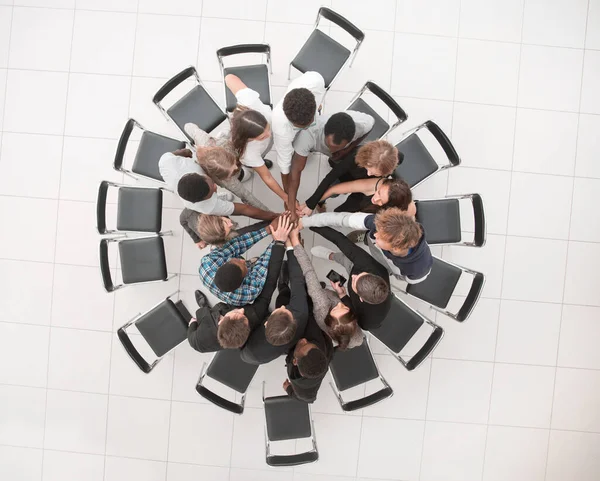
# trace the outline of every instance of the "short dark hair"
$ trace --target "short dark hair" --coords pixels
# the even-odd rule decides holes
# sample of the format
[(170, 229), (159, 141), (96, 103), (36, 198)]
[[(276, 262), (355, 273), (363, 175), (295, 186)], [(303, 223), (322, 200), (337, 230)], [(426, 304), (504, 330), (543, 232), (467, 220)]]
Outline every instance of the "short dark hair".
[(203, 175), (195, 173), (188, 173), (181, 177), (177, 186), (177, 194), (184, 200), (194, 203), (204, 201), (210, 190), (207, 180)]
[(298, 126), (307, 126), (313, 121), (316, 109), (316, 101), (314, 95), (307, 88), (296, 88), (287, 93), (283, 102), (283, 110), (285, 115), (289, 121)]
[(218, 289), (224, 292), (232, 292), (241, 286), (245, 276), (240, 266), (230, 260), (218, 268), (215, 274), (214, 282)]
[(296, 333), (297, 325), (296, 321), (290, 313), (285, 311), (276, 311), (271, 314), (266, 321), (265, 334), (267, 341), (274, 346), (281, 346), (287, 344), (292, 341)]
[(369, 304), (380, 304), (386, 300), (389, 294), (390, 289), (388, 284), (382, 277), (368, 273), (359, 278), (356, 283), (357, 293), (363, 301)]
[(333, 140), (336, 145), (340, 145), (345, 140), (351, 142), (356, 132), (356, 126), (352, 117), (347, 112), (339, 112), (334, 114), (329, 118), (324, 127), (324, 132), (325, 136), (333, 135)]
[(317, 347), (313, 347), (306, 355), (298, 359), (297, 360), (297, 366), (303, 378), (317, 378), (324, 374), (328, 367), (328, 362), (324, 352)]
[(234, 349), (242, 347), (247, 340), (250, 334), (250, 328), (246, 316), (232, 317), (225, 316), (218, 325), (217, 332), (217, 338), (219, 343), (223, 348), (230, 349)]

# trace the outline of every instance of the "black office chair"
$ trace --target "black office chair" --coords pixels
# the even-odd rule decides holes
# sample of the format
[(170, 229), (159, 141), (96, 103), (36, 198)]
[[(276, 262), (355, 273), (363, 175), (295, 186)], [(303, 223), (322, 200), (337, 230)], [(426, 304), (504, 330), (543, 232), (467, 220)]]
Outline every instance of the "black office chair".
[[(346, 65), (351, 65), (365, 36), (363, 32), (342, 16), (327, 7), (321, 7), (318, 12), (313, 31), (298, 53), (289, 65), (288, 72), (288, 81), (290, 78), (292, 66), (302, 73), (309, 71), (315, 71), (321, 74), (324, 78), (326, 90), (328, 90), (341, 73)], [(348, 49), (317, 28), (322, 17), (344, 30), (353, 37), (356, 43), (352, 51)]]
[[(226, 349), (216, 353), (206, 370), (206, 363), (203, 364), (202, 370), (196, 386), (196, 390), (201, 396), (220, 407), (236, 414), (242, 414), (244, 410), (245, 399), (247, 390), (259, 366), (246, 363), (240, 359), (240, 349)], [(237, 403), (228, 400), (210, 390), (204, 384), (206, 376), (242, 394), (241, 402)]]
[[(443, 199), (423, 200), (415, 201), (417, 209), (416, 220), (422, 224), (424, 228), (428, 245), (445, 245), (449, 244), (478, 247), (482, 247), (486, 240), (486, 228), (483, 202), (480, 194), (468, 194), (459, 196), (449, 196)], [(474, 222), (474, 235), (472, 241), (462, 241), (460, 208), (459, 202), (464, 199), (469, 199), (473, 208)]]
[[(206, 132), (209, 133), (227, 119), (227, 115), (221, 108), (202, 84), (195, 67), (190, 66), (174, 76), (161, 87), (153, 97), (153, 102), (166, 117), (174, 122), (185, 137), (192, 143), (195, 143), (193, 139), (185, 133), (184, 129), (185, 123), (193, 123)], [(186, 80), (192, 77), (195, 81), (195, 86), (179, 99), (170, 108), (165, 108), (162, 104), (165, 97)]]
[[(272, 72), (270, 48), (269, 44), (241, 44), (222, 48), (216, 51), (223, 78), (229, 74), (235, 75), (241, 79), (246, 86), (259, 93), (261, 102), (272, 107), (272, 102), (270, 76)], [(247, 53), (256, 53), (265, 55), (265, 63), (259, 64), (225, 68), (223, 58), (235, 55)], [(224, 83), (226, 103), (226, 112), (232, 112), (237, 104), (236, 98)]]
[[(366, 336), (362, 344), (351, 349), (343, 350), (336, 350), (329, 367), (334, 383), (329, 382), (343, 411), (349, 412), (369, 406), (381, 401), (393, 395), (393, 390), (380, 373), (370, 349)], [(383, 388), (362, 398), (349, 401), (343, 399), (342, 392), (357, 386), (366, 384), (366, 383), (375, 379), (379, 379), (383, 385)]]
[[(396, 168), (396, 174), (407, 182), (412, 189), (439, 171), (460, 165), (461, 160), (453, 145), (447, 136), (435, 122), (429, 120), (404, 134), (402, 139), (396, 146), (404, 155), (404, 161)], [(441, 165), (438, 164), (422, 141), (419, 137), (419, 132), (425, 128), (435, 139), (439, 144), (446, 154), (448, 162)]]
[[(442, 339), (444, 332), (443, 328), (439, 326), (420, 313), (410, 307), (393, 294), (390, 311), (380, 326), (369, 331), (372, 335), (383, 343), (394, 357), (409, 371), (413, 370), (421, 364), (433, 351)], [(406, 360), (401, 354), (402, 350), (425, 324), (433, 328), (431, 333), (426, 341), (423, 345), (410, 359)]]
[[(159, 171), (158, 164), (160, 158), (164, 153), (184, 149), (187, 144), (183, 141), (167, 137), (145, 129), (135, 120), (130, 118), (127, 122), (120, 137), (117, 148), (113, 164), (113, 168), (133, 178), (137, 178), (142, 177), (156, 182), (165, 183)], [(135, 128), (142, 130), (142, 135), (132, 166), (129, 168), (124, 167), (124, 158), (131, 135)]]
[[(162, 221), (163, 188), (134, 187), (106, 181), (102, 181), (99, 186), (97, 200), (97, 229), (100, 234), (111, 234), (123, 232), (132, 232), (161, 233)], [(116, 229), (111, 230), (107, 229), (106, 218), (107, 199), (109, 187), (114, 187), (118, 189)], [(169, 231), (161, 234), (170, 234), (173, 232)]]
[[(464, 322), (469, 316), (473, 310), (482, 292), (485, 282), (485, 277), (483, 273), (471, 270), (438, 258), (433, 256), (433, 265), (431, 271), (425, 280), (417, 284), (407, 284), (405, 292), (408, 294), (418, 298), (432, 305), (433, 308), (454, 319), (460, 322)], [(453, 295), (460, 278), (465, 273), (469, 274), (473, 277), (470, 289), (461, 307), (453, 313), (446, 309), (449, 302)]]
[[(187, 329), (191, 315), (181, 300), (174, 303), (169, 297), (145, 313), (139, 315), (118, 329), (117, 335), (126, 352), (139, 368), (146, 374), (151, 372), (164, 356), (187, 338)], [(156, 356), (155, 360), (150, 363), (143, 357), (133, 343), (126, 330), (134, 323), (137, 329)]]
[[(276, 467), (285, 466), (295, 466), (318, 461), (318, 452), (311, 413), (309, 404), (286, 395), (265, 398), (263, 381), (263, 401), (265, 416), (265, 429), (266, 461), (268, 465)], [(271, 442), (300, 439), (310, 437), (313, 449), (301, 453), (285, 455), (277, 455), (271, 454)]]
[[(364, 141), (370, 141), (377, 140), (387, 135), (401, 124), (407, 120), (408, 116), (399, 104), (386, 92), (374, 82), (367, 81), (358, 93), (354, 96), (346, 110), (350, 110), (357, 111), (368, 114), (374, 118), (375, 122), (373, 127)], [(366, 92), (370, 92), (384, 103), (396, 117), (396, 121), (390, 126), (388, 122), (381, 117), (362, 97)]]
[[(153, 236), (129, 238), (105, 238), (100, 241), (100, 265), (104, 286), (107, 292), (112, 292), (121, 288), (136, 284), (161, 281), (167, 281), (177, 274), (168, 275), (162, 234)], [(108, 246), (113, 242), (117, 243), (121, 270), (122, 283), (115, 285), (113, 282), (109, 260)]]

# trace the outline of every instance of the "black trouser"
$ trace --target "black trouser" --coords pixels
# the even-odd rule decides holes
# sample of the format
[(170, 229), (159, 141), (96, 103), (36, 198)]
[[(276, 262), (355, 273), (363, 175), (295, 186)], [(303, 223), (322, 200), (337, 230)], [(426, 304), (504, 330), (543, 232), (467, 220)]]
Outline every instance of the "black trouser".
[(334, 209), (334, 212), (360, 212), (364, 209), (372, 205), (371, 200), (372, 196), (368, 196), (362, 193), (351, 193), (348, 197), (344, 203)]

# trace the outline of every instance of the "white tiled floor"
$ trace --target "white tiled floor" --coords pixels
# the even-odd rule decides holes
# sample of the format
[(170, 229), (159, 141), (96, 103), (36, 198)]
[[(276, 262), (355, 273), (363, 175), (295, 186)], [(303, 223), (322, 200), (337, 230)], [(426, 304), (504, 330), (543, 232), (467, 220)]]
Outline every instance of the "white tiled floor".
[[(600, 223), (598, 216), (600, 166), (600, 0), (255, 0), (0, 0), (0, 223), (0, 479), (10, 481), (196, 481), (378, 481), (597, 481), (600, 477), (600, 357), (597, 346), (600, 333)], [(166, 198), (164, 224), (176, 232), (166, 247), (170, 271), (184, 274), (164, 284), (136, 287), (108, 296), (101, 287), (94, 216), (97, 183), (102, 179), (122, 181), (110, 167), (116, 143), (128, 115), (164, 135), (179, 135), (151, 103), (152, 95), (170, 75), (194, 63), (211, 91), (223, 101), (215, 49), (239, 42), (269, 42), (273, 48), (273, 92), (277, 101), (287, 83), (287, 65), (309, 33), (319, 5), (329, 5), (365, 30), (366, 38), (352, 69), (344, 73), (327, 96), (326, 109), (341, 109), (367, 78), (376, 81), (396, 98), (409, 114), (407, 129), (431, 117), (450, 135), (463, 159), (463, 166), (433, 178), (415, 190), (418, 197), (478, 192), (485, 198), (488, 244), (482, 249), (443, 247), (441, 257), (486, 272), (487, 282), (481, 301), (466, 324), (430, 313), (447, 333), (432, 359), (410, 374), (380, 347), (375, 347), (379, 367), (396, 392), (395, 396), (362, 412), (343, 415), (326, 383), (313, 410), (322, 459), (316, 464), (288, 470), (268, 470), (263, 459), (259, 381), (265, 379), (275, 392), (285, 377), (280, 360), (261, 368), (248, 394), (246, 414), (237, 418), (207, 403), (193, 391), (202, 363), (210, 359), (182, 344), (145, 377), (125, 355), (114, 334), (118, 327), (174, 290), (193, 309), (193, 291), (201, 285), (195, 271), (201, 254), (177, 226), (178, 203)], [(302, 178), (316, 182), (327, 168), (314, 159)], [(344, 42), (345, 32), (331, 27), (331, 36)], [(264, 197), (265, 189), (255, 178), (254, 192)]]

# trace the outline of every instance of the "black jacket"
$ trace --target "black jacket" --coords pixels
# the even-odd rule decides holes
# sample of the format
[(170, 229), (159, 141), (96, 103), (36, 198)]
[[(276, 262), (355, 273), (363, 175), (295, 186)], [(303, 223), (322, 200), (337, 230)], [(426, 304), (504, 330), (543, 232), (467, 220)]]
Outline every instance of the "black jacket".
[[(316, 400), (318, 391), (324, 378), (327, 373), (327, 369), (323, 374), (317, 378), (303, 378), (300, 373), (296, 365), (293, 364), (294, 352), (295, 345), (289, 351), (286, 357), (286, 367), (290, 384), (287, 390), (288, 395), (311, 404)], [(333, 357), (334, 349), (331, 338), (324, 332), (319, 327), (311, 312), (310, 312), (304, 336), (308, 341), (318, 346), (325, 354), (329, 363)]]
[(289, 274), (289, 283), (291, 294), (289, 303), (286, 306), (291, 312), (297, 324), (296, 335), (290, 343), (280, 346), (273, 346), (267, 341), (265, 333), (264, 322), (268, 316), (268, 312), (265, 316), (262, 326), (253, 331), (249, 339), (242, 350), (241, 358), (246, 362), (253, 364), (262, 364), (267, 363), (286, 353), (291, 348), (304, 336), (309, 314), (309, 308), (305, 280), (302, 271), (292, 250), (287, 252)]
[[(197, 322), (191, 323), (188, 328), (188, 340), (192, 348), (200, 352), (213, 352), (223, 349), (217, 340), (217, 328), (219, 319), (230, 311), (239, 308), (218, 302), (213, 308), (204, 307), (197, 310), (196, 315)], [(244, 307), (244, 313), (249, 322), (251, 332), (263, 323), (269, 311), (269, 305), (276, 286), (285, 250), (284, 245), (276, 242), (272, 248), (271, 257), (269, 263), (267, 277), (262, 291), (253, 303)]]
[[(366, 272), (376, 275), (384, 279), (389, 287), (389, 274), (386, 268), (378, 262), (368, 253), (359, 246), (350, 241), (345, 235), (329, 227), (311, 227), (310, 229), (319, 234), (336, 245), (340, 250), (353, 264), (352, 270), (350, 275), (357, 275)], [(347, 285), (348, 295), (341, 300), (347, 305), (351, 307), (357, 317), (357, 321), (360, 327), (365, 330), (379, 327), (387, 315), (391, 307), (392, 299), (390, 295), (387, 300), (380, 304), (371, 304), (361, 301), (359, 295), (353, 291), (351, 277)]]

